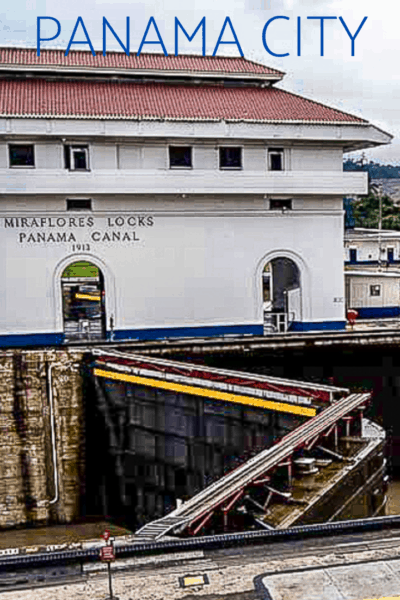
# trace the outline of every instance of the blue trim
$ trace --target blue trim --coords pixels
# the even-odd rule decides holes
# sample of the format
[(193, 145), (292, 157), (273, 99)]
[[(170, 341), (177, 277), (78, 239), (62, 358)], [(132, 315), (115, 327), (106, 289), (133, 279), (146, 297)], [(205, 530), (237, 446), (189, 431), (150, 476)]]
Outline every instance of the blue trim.
[[(357, 261), (346, 260), (345, 263), (346, 266), (358, 266), (356, 265), (362, 266), (360, 265), (367, 266), (378, 266), (380, 261), (376, 260), (355, 260)], [(385, 266), (394, 265), (398, 265), (400, 264), (400, 260), (387, 260), (385, 259), (381, 261), (381, 265)]]
[(22, 334), (0, 335), (0, 347), (11, 347), (32, 346), (61, 345), (64, 340), (64, 333), (45, 333), (41, 334), (37, 333), (38, 334)]
[[(219, 337), (228, 335), (235, 336), (246, 335), (263, 336), (263, 324), (259, 325), (235, 325), (169, 328), (118, 330), (113, 332), (112, 341), (133, 340), (152, 340), (174, 338)], [(25, 334), (0, 335), (0, 347), (50, 346), (58, 346), (64, 343), (64, 333), (59, 333)], [(337, 330), (345, 329), (346, 321), (326, 321), (324, 322), (293, 322), (290, 327), (290, 331)], [(111, 331), (106, 331), (106, 339), (111, 341)], [(400, 307), (394, 307), (399, 311), (395, 314), (400, 314)], [(357, 309), (361, 316), (360, 311), (365, 309)]]
[(363, 319), (384, 318), (396, 317), (400, 316), (400, 306), (396, 306), (392, 307), (372, 307), (354, 308), (357, 310), (359, 318)]
[(346, 327), (346, 321), (332, 321), (310, 322), (299, 322), (293, 321), (289, 329), (291, 331), (307, 331), (330, 330), (344, 330)]
[[(189, 338), (194, 337), (207, 337), (233, 335), (263, 335), (263, 325), (225, 325), (223, 326), (182, 327), (172, 328), (167, 328), (123, 330), (118, 330), (114, 331), (113, 341), (120, 340), (134, 339), (141, 340), (151, 340), (175, 337)], [(108, 331), (108, 338), (110, 337)]]

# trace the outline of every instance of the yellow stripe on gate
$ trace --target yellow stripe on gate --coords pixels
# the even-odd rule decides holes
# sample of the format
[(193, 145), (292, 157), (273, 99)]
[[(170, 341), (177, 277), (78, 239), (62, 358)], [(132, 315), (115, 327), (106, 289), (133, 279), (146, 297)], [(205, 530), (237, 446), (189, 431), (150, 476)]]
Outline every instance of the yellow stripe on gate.
[(76, 293), (75, 296), (75, 298), (79, 299), (83, 299), (95, 301), (99, 301), (101, 300), (101, 296), (99, 294), (98, 296), (85, 294), (80, 293)]
[(143, 377), (116, 372), (106, 371), (95, 367), (94, 372), (95, 376), (153, 387), (170, 391), (185, 393), (221, 401), (253, 406), (261, 408), (267, 409), (310, 417), (316, 416), (316, 409), (275, 401), (262, 399), (204, 388), (197, 387)]

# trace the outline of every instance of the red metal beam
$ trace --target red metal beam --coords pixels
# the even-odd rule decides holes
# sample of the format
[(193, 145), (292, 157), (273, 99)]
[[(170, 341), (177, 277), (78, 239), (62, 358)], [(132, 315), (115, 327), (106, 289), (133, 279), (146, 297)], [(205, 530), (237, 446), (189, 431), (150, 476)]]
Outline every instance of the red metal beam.
[(192, 535), (197, 535), (197, 534), (211, 518), (212, 517), (214, 513), (214, 509), (208, 513), (196, 528), (192, 531)]
[(240, 490), (226, 506), (222, 507), (222, 511), (225, 513), (227, 513), (234, 505), (240, 497), (244, 494), (245, 488), (241, 490)]

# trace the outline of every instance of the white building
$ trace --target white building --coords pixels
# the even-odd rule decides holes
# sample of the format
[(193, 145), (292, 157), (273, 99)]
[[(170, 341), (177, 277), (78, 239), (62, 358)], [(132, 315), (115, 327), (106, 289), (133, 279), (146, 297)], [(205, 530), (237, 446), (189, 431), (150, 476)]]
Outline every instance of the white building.
[(348, 308), (356, 309), (361, 319), (375, 318), (396, 317), (400, 316), (400, 231), (357, 228), (345, 230), (345, 268), (346, 290), (346, 304)]
[(342, 153), (388, 143), (392, 137), (359, 118), (279, 89), (276, 85), (284, 74), (241, 58), (146, 55), (137, 56), (114, 53), (94, 57), (86, 52), (42, 51), (39, 59), (33, 49), (0, 49), (0, 166), (1, 288), (0, 345), (51, 344), (79, 338), (150, 339), (173, 336), (262, 334), (265, 308), (273, 328), (300, 330), (345, 328), (342, 196), (367, 193), (366, 173), (342, 171)]
[(373, 269), (380, 266), (386, 269), (400, 268), (400, 231), (359, 228), (345, 230), (345, 266), (354, 269)]

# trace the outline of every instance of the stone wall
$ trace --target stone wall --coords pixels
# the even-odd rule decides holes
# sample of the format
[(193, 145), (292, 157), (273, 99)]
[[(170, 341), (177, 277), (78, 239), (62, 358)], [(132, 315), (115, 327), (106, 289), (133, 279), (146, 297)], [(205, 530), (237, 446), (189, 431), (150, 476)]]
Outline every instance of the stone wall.
[[(82, 353), (71, 351), (23, 351), (18, 349), (0, 352), (0, 529), (19, 525), (39, 523), (66, 523), (78, 517), (82, 483), (84, 474), (84, 430), (81, 365)], [(52, 413), (54, 417), (55, 456), (57, 461), (53, 461)], [(55, 479), (55, 466), (58, 474)]]

